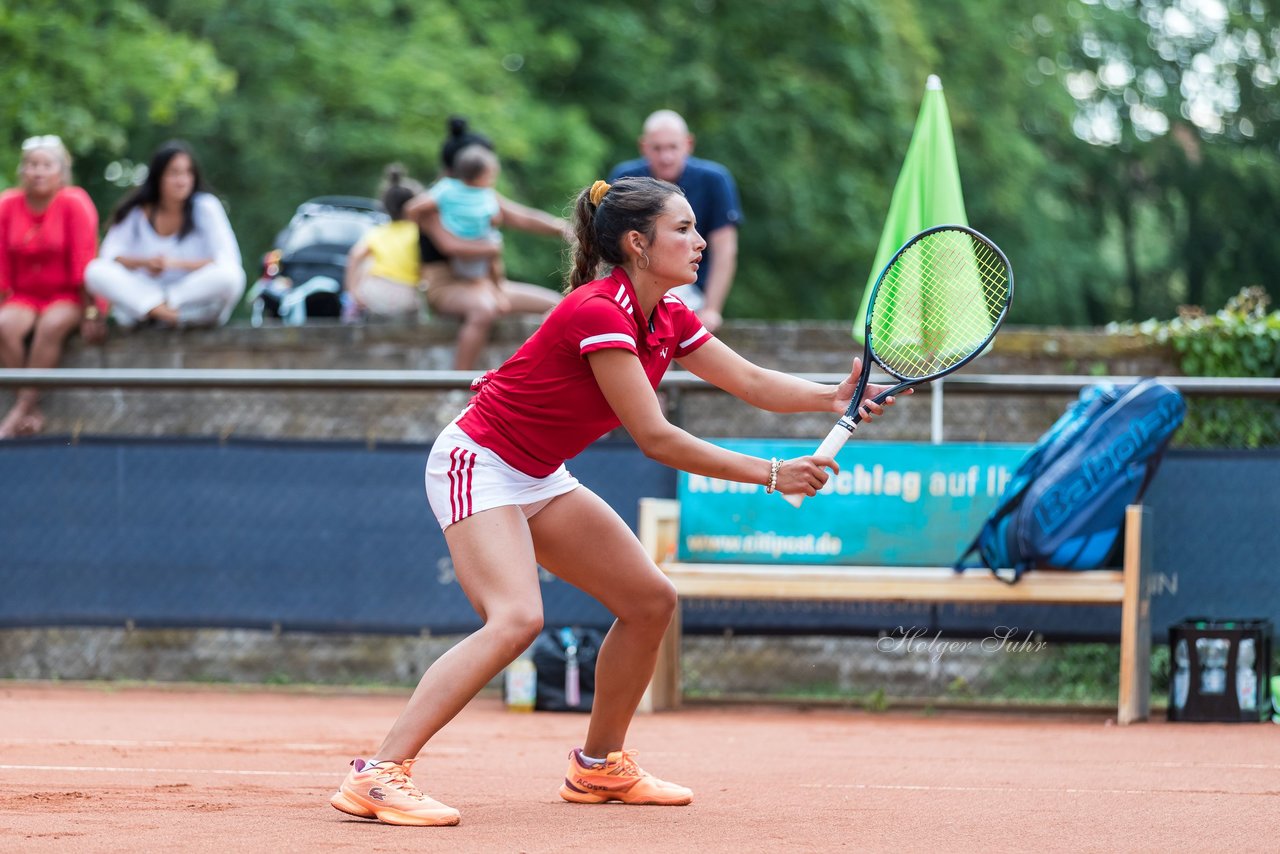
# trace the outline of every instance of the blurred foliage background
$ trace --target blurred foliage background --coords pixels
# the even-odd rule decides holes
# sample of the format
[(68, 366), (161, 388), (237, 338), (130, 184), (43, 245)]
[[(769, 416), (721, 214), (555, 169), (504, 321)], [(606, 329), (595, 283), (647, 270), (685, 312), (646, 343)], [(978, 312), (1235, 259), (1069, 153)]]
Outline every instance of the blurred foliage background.
[[(929, 73), (941, 75), (950, 111), (971, 224), (993, 237), (1013, 259), (1019, 287), (1013, 322), (1076, 325), (1173, 314), (1180, 304), (1219, 306), (1245, 286), (1268, 286), (1280, 262), (1280, 242), (1273, 237), (1280, 186), (1280, 16), (1263, 0), (998, 0), (940, 6), (923, 0), (650, 0), (646, 2), (543, 0), (327, 0), (62, 0), (6, 0), (0, 14), (0, 185), (13, 184), (20, 140), (35, 133), (61, 133), (77, 159), (76, 177), (106, 214), (159, 142), (178, 135), (192, 142), (232, 217), (250, 273), (300, 201), (327, 193), (374, 194), (384, 164), (400, 160), (422, 179), (433, 178), (448, 115), (461, 114), (494, 139), (505, 164), (500, 189), (516, 200), (559, 213), (576, 190), (634, 153), (641, 122), (655, 108), (683, 112), (697, 137), (697, 154), (725, 163), (737, 177), (745, 211), (740, 267), (727, 314), (740, 317), (853, 317)], [(556, 285), (564, 265), (560, 248), (547, 239), (510, 234), (508, 268), (517, 277)]]

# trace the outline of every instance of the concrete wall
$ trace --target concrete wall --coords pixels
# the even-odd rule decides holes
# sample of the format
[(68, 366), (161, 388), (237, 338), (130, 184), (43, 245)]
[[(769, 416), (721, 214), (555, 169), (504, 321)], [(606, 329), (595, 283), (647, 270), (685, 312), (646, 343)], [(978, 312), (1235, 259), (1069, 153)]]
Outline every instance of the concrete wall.
[[(57, 391), (47, 394), (48, 432), (55, 435), (222, 436), (390, 441), (430, 441), (470, 397), (465, 390), (434, 392), (382, 392), (176, 391), (102, 389)], [(235, 327), (177, 332), (152, 329), (114, 336), (104, 347), (86, 347), (74, 340), (64, 364), (69, 367), (402, 370), (450, 369), (456, 325), (443, 319), (422, 324), (319, 325), (306, 327)], [(967, 370), (980, 373), (1085, 374), (1176, 374), (1169, 351), (1136, 338), (1075, 330), (1014, 328), (1003, 331), (991, 351)], [(730, 321), (719, 336), (732, 347), (759, 364), (794, 372), (846, 371), (855, 351), (846, 323)], [(951, 395), (946, 406), (947, 439), (1032, 441), (1060, 414), (1069, 397), (1023, 398)], [(718, 392), (686, 392), (672, 416), (695, 433), (711, 436), (822, 436), (832, 421), (827, 415), (781, 416), (760, 412)], [(922, 397), (901, 406), (892, 418), (876, 423), (874, 437), (887, 440), (928, 439), (929, 405)], [(485, 355), (485, 367), (500, 364), (536, 327), (530, 319), (501, 322)], [(7, 405), (11, 390), (0, 388), (0, 405)]]

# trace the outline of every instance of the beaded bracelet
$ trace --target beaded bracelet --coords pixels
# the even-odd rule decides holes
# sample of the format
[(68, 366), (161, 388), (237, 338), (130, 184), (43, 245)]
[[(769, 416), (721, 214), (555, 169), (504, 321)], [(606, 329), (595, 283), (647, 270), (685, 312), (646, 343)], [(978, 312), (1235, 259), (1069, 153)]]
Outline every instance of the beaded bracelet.
[(771, 459), (771, 470), (768, 484), (766, 486), (766, 493), (771, 494), (776, 490), (778, 474), (783, 462), (780, 458), (775, 457)]

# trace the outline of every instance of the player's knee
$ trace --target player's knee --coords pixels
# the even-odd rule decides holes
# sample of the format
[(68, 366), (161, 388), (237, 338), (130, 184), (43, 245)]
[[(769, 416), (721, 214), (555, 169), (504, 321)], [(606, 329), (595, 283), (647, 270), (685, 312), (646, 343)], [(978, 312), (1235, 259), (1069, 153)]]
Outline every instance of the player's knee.
[(529, 647), (542, 629), (544, 624), (541, 607), (528, 609), (516, 609), (491, 617), (489, 625), (498, 632), (503, 643), (508, 646), (513, 657)]
[(665, 626), (669, 623), (678, 606), (678, 595), (674, 586), (665, 576), (654, 598), (655, 619)]
[(643, 595), (636, 597), (628, 605), (624, 613), (618, 615), (621, 619), (638, 624), (650, 625), (664, 629), (670, 622), (678, 603), (677, 593), (671, 582), (664, 576), (657, 579)]

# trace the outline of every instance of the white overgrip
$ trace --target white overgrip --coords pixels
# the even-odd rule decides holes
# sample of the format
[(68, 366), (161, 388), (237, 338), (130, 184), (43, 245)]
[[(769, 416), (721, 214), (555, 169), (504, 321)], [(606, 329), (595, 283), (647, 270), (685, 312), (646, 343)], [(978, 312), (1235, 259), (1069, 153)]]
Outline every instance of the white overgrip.
[[(832, 429), (815, 452), (813, 456), (834, 458), (838, 452), (848, 440), (852, 434), (852, 430), (856, 428), (856, 424), (848, 419), (841, 419)], [(800, 507), (806, 495), (800, 493), (784, 494), (783, 498), (796, 507)]]

